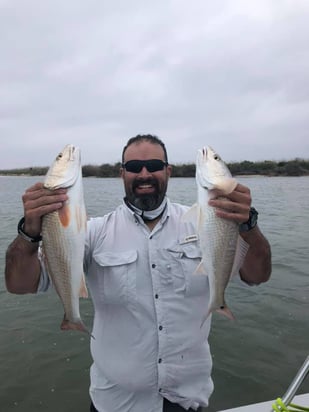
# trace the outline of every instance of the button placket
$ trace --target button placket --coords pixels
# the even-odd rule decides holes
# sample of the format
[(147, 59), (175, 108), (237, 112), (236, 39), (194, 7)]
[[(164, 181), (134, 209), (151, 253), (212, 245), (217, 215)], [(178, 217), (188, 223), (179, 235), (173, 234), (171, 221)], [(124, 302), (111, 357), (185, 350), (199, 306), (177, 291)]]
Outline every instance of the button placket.
[(164, 311), (162, 306), (165, 302), (160, 299), (161, 289), (160, 291), (161, 285), (160, 264), (159, 265), (160, 260), (157, 253), (157, 249), (161, 246), (157, 242), (157, 238), (153, 232), (149, 238), (148, 245), (149, 243), (149, 253), (150, 271), (152, 279), (153, 291), (154, 303), (154, 307), (156, 314), (156, 318), (158, 334), (158, 345), (157, 360), (159, 380), (159, 386), (164, 374), (164, 359), (165, 335), (163, 326), (164, 322), (164, 316), (163, 318)]

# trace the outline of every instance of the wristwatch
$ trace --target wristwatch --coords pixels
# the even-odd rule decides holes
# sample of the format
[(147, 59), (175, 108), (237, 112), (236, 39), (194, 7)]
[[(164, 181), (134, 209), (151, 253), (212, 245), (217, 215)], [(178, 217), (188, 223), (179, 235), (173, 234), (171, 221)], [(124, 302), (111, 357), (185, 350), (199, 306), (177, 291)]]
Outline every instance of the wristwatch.
[(253, 207), (251, 207), (249, 213), (249, 219), (245, 222), (241, 223), (239, 226), (239, 232), (247, 232), (254, 228), (257, 224), (258, 217), (258, 213), (256, 209)]
[(18, 233), (21, 237), (29, 242), (34, 243), (40, 242), (42, 240), (42, 236), (40, 235), (34, 237), (28, 234), (24, 231), (24, 225), (25, 219), (26, 218), (22, 217), (19, 222), (17, 228)]

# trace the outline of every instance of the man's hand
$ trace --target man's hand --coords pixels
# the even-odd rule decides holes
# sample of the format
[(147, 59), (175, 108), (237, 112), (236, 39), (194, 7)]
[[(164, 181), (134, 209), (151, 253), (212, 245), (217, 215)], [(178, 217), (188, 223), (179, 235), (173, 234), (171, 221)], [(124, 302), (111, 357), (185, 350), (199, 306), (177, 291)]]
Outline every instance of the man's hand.
[(36, 236), (40, 234), (41, 230), (41, 217), (46, 214), (52, 212), (61, 208), (63, 204), (68, 198), (66, 194), (67, 190), (65, 189), (59, 189), (52, 191), (48, 189), (44, 188), (43, 183), (36, 183), (36, 184), (27, 189), (22, 197), (24, 209), (24, 213), (25, 219), (24, 229), (26, 233), (32, 236)]
[(252, 200), (250, 190), (249, 188), (238, 183), (233, 192), (227, 195), (223, 195), (220, 191), (216, 190), (212, 191), (215, 198), (209, 200), (209, 205), (215, 207), (217, 216), (228, 219), (233, 220), (239, 223), (239, 224), (245, 222), (249, 219), (249, 213), (251, 205)]

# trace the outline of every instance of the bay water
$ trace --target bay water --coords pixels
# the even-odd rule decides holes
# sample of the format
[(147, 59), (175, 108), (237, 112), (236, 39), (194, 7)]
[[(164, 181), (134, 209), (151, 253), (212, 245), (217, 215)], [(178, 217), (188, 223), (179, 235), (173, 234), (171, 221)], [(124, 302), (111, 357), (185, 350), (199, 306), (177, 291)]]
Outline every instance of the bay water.
[[(272, 245), (273, 272), (270, 281), (257, 287), (249, 287), (236, 280), (231, 282), (226, 292), (227, 302), (237, 320), (233, 322), (214, 313), (210, 339), (213, 362), (213, 375), (215, 390), (210, 400), (209, 412), (277, 398), (283, 395), (297, 371), (309, 353), (309, 177), (259, 177), (239, 177), (240, 182), (250, 187), (254, 205), (259, 212), (259, 226)], [(16, 235), (16, 226), (23, 213), (21, 197), (26, 188), (43, 178), (37, 177), (0, 176), (0, 412), (37, 412), (41, 411), (86, 412), (89, 408), (89, 370), (91, 363), (88, 335), (77, 332), (64, 332), (59, 329), (63, 314), (62, 306), (54, 291), (36, 295), (13, 295), (6, 291), (4, 280), (4, 264), (6, 248)], [(121, 178), (104, 179), (88, 178), (83, 180), (88, 216), (100, 216), (112, 210), (122, 201), (123, 189)], [(195, 180), (191, 178), (170, 178), (168, 193), (170, 200), (190, 205), (195, 202), (196, 194)], [(90, 300), (81, 300), (81, 314), (86, 324), (91, 327), (93, 310)], [(309, 378), (306, 379), (297, 393), (309, 392)]]

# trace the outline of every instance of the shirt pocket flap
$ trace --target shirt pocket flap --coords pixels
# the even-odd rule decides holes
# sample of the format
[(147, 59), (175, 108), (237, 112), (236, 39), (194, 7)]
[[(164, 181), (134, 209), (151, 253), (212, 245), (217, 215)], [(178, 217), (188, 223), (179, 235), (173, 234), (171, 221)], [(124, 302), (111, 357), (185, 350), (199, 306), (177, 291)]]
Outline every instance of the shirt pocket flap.
[(196, 247), (196, 242), (191, 242), (193, 243), (179, 244), (175, 245), (167, 249), (170, 252), (174, 255), (183, 256), (193, 259), (201, 259), (202, 255), (200, 249)]
[(130, 251), (114, 252), (109, 251), (99, 252), (95, 252), (93, 256), (95, 260), (100, 266), (107, 267), (111, 267), (124, 265), (132, 263), (136, 261), (137, 259), (137, 251), (135, 250), (128, 250)]

